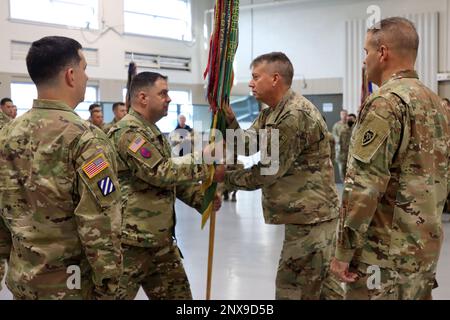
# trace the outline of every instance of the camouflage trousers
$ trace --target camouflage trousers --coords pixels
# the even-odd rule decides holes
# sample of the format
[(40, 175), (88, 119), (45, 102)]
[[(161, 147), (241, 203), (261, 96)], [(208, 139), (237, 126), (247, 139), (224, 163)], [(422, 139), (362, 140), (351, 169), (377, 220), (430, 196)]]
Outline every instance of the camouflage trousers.
[(5, 273), (5, 261), (0, 259), (0, 292), (2, 289), (2, 283)]
[(285, 225), (285, 237), (276, 279), (276, 299), (289, 300), (298, 300), (343, 299), (343, 291), (339, 282), (333, 277), (329, 271), (329, 267), (333, 252), (336, 236), (337, 219), (312, 225), (299, 225), (289, 224)]
[(156, 248), (149, 248), (123, 245), (123, 274), (120, 280), (118, 294), (118, 298), (124, 300), (131, 300), (135, 298), (141, 285), (149, 300), (192, 300), (192, 296), (187, 276), (184, 269), (178, 247), (176, 245)]
[(413, 273), (398, 271), (390, 269), (380, 268), (379, 284), (374, 276), (374, 272), (370, 272), (370, 265), (360, 262), (352, 266), (350, 271), (358, 273), (358, 278), (356, 282), (346, 284), (345, 297), (346, 300), (427, 300), (431, 299), (431, 292), (436, 284), (434, 271)]
[(67, 274), (66, 270), (55, 270), (54, 272), (50, 272), (36, 276), (31, 280), (25, 283), (19, 283), (10, 278), (10, 272), (8, 275), (6, 281), (7, 285), (13, 296), (14, 300), (89, 300), (93, 299), (93, 291), (94, 285), (91, 279), (92, 275), (90, 273), (81, 273), (80, 289), (74, 288), (73, 289), (69, 288), (67, 283), (69, 275)]

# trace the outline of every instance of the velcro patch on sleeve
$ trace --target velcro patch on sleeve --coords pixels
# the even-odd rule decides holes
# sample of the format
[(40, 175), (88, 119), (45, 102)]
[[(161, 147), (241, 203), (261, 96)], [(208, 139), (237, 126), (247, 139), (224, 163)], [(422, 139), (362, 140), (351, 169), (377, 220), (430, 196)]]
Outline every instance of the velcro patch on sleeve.
[(112, 193), (116, 190), (115, 186), (111, 178), (110, 177), (106, 177), (102, 179), (97, 183), (97, 184), (103, 196), (105, 197)]
[(367, 115), (360, 127), (356, 130), (354, 139), (352, 139), (353, 146), (352, 155), (354, 158), (368, 164), (387, 138), (391, 130), (389, 123), (386, 119), (384, 119), (373, 113)]
[(106, 159), (103, 153), (100, 153), (100, 154), (82, 166), (82, 168), (83, 172), (87, 175), (89, 179), (91, 179), (109, 167), (109, 164)]
[(134, 153), (135, 153), (144, 145), (146, 141), (142, 136), (139, 135), (135, 137), (135, 138), (131, 143), (128, 148)]

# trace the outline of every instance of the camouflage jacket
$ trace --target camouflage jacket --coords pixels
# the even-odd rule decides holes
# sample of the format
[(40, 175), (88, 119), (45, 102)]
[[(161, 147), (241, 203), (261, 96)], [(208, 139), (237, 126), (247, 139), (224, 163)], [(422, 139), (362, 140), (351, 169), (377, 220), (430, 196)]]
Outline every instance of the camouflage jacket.
[(336, 159), (336, 143), (332, 134), (328, 132), (327, 131), (327, 136), (329, 141), (330, 147), (330, 153), (331, 151), (330, 157), (333, 163)]
[(343, 128), (340, 132), (338, 143), (338, 150), (339, 148), (338, 157), (338, 161), (342, 163), (347, 162), (350, 143), (351, 136), (353, 131), (352, 128), (348, 127)]
[[(120, 241), (121, 218), (120, 211), (120, 191), (116, 173), (117, 168), (113, 148), (104, 133), (80, 118), (74, 111), (62, 102), (36, 99), (31, 110), (6, 126), (0, 134), (0, 211), (4, 224), (0, 224), (0, 239), (12, 239), (7, 280), (8, 286), (17, 299), (61, 299), (114, 298), (122, 268), (122, 259)], [(80, 267), (82, 278), (81, 290), (70, 290), (67, 286), (69, 266)], [(89, 292), (94, 286), (94, 296)], [(0, 247), (7, 245), (5, 240)]]
[[(262, 187), (263, 199), (263, 210), (266, 223), (273, 224), (312, 224), (333, 219), (338, 216), (338, 197), (335, 183), (333, 167), (330, 157), (330, 147), (326, 124), (321, 115), (314, 105), (302, 96), (289, 90), (275, 108), (265, 108), (247, 131), (243, 132), (247, 135), (254, 136), (258, 135), (261, 129), (278, 130), (279, 136), (279, 160), (273, 159), (278, 166), (278, 171), (274, 174), (264, 175), (262, 169), (269, 165), (260, 162), (251, 168), (226, 173), (225, 182), (231, 187), (243, 190), (254, 190)], [(236, 120), (229, 127), (233, 129), (240, 128)], [(269, 149), (273, 151), (275, 147), (270, 145), (271, 136), (268, 140)], [(247, 139), (245, 153), (250, 153)], [(244, 135), (238, 139), (243, 140)]]
[(103, 125), (102, 129), (107, 135), (109, 132), (109, 130), (118, 122), (115, 118), (109, 123), (107, 123)]
[(194, 153), (178, 158), (171, 158), (171, 152), (169, 143), (157, 126), (147, 121), (138, 113), (131, 109), (129, 113), (110, 129), (109, 136), (118, 151), (119, 177), (123, 192), (123, 228), (122, 242), (131, 245), (145, 247), (165, 246), (173, 241), (175, 220), (174, 203), (176, 197), (200, 211), (202, 198), (198, 181), (205, 179), (208, 173), (207, 165), (194, 165)]
[(6, 115), (1, 109), (0, 112), (0, 130), (8, 123), (11, 121), (11, 118)]
[(344, 130), (347, 126), (347, 124), (340, 121), (336, 123), (335, 123), (332, 128), (332, 134), (337, 144), (338, 142), (339, 144), (339, 138), (341, 134), (342, 130)]
[(450, 121), (448, 111), (441, 105), (439, 97), (419, 81), (415, 71), (405, 71), (394, 75), (376, 92), (367, 99), (360, 113), (351, 142), (350, 156), (344, 190), (339, 229), (336, 256), (341, 261), (358, 261), (387, 268), (392, 268), (413, 272), (435, 270), (442, 242), (441, 215), (449, 189)]

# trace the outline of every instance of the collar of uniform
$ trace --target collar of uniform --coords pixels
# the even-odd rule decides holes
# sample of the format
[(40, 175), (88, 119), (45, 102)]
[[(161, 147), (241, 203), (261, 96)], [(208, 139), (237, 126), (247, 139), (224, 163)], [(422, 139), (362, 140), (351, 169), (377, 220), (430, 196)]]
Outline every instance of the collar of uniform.
[(402, 70), (392, 75), (386, 82), (387, 83), (393, 80), (396, 80), (404, 78), (419, 78), (417, 72), (414, 70)]
[(129, 112), (129, 114), (136, 118), (137, 119), (146, 127), (150, 129), (156, 136), (162, 135), (162, 134), (158, 127), (154, 124), (148, 121), (140, 114), (133, 109), (131, 108)]
[(0, 119), (6, 119), (10, 120), (11, 118), (5, 113), (0, 109)]
[(71, 112), (75, 114), (77, 113), (65, 103), (61, 101), (51, 100), (39, 99), (35, 99), (33, 102), (33, 108), (44, 109), (51, 109), (64, 111)]
[(291, 97), (293, 93), (292, 89), (289, 89), (284, 95), (280, 101), (277, 105), (273, 110), (273, 112), (281, 111), (284, 107), (287, 102)]

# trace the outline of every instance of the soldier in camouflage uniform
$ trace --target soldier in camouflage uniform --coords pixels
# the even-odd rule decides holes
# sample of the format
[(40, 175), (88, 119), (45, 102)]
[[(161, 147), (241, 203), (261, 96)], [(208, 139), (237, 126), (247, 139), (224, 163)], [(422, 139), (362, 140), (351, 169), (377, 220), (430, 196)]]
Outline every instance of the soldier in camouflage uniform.
[(46, 37), (33, 43), (27, 56), (27, 65), (30, 76), (36, 85), (39, 99), (34, 101), (32, 109), (24, 115), (4, 127), (0, 134), (0, 255), (9, 259), (7, 285), (15, 299), (114, 299), (122, 269), (122, 259), (120, 241), (121, 216), (119, 183), (116, 176), (117, 168), (114, 149), (104, 133), (78, 116), (73, 109), (84, 99), (87, 77), (85, 73), (86, 63), (79, 42), (63, 37)]
[[(340, 219), (336, 257), (332, 264), (332, 271), (342, 280), (347, 282), (346, 299), (429, 299), (435, 280), (435, 274), (443, 238), (441, 223), (442, 210), (449, 190), (450, 176), (449, 166), (450, 146), (450, 114), (441, 104), (438, 96), (420, 82), (414, 68), (419, 41), (414, 25), (404, 18), (389, 18), (382, 21), (367, 32), (365, 46), (368, 78), (381, 88), (366, 100), (359, 115), (351, 143), (349, 165), (345, 185)], [(373, 279), (373, 268), (380, 270)], [(381, 282), (377, 283), (376, 276), (381, 277)]]
[(340, 132), (338, 145), (339, 145), (338, 159), (340, 172), (340, 176), (345, 178), (347, 169), (347, 163), (350, 141), (356, 117), (354, 114), (349, 114), (347, 117), (347, 126), (343, 128)]
[[(12, 113), (13, 104), (12, 100), (9, 98), (4, 98), (1, 100), (0, 107), (0, 130), (8, 123), (12, 120), (12, 116), (11, 111)], [(0, 290), (2, 290), (2, 282), (5, 272), (5, 261), (0, 258)], [(9, 252), (10, 251), (6, 250), (6, 258), (9, 258)], [(0, 224), (2, 223), (0, 218)]]
[[(227, 185), (242, 190), (254, 190), (262, 188), (264, 217), (267, 224), (285, 224), (285, 236), (276, 281), (276, 299), (314, 299), (325, 298), (323, 289), (331, 258), (337, 225), (338, 209), (338, 197), (335, 183), (326, 124), (321, 115), (314, 105), (302, 96), (290, 90), (293, 76), (293, 67), (288, 57), (279, 51), (260, 56), (252, 62), (252, 79), (249, 85), (256, 99), (270, 106), (261, 112), (250, 128), (244, 133), (255, 137), (261, 129), (279, 130), (279, 167), (277, 173), (270, 175), (264, 175), (261, 170), (267, 166), (261, 162), (249, 169), (227, 172), (224, 177), (216, 174), (216, 181), (224, 180)], [(227, 122), (230, 129), (238, 129), (239, 125), (231, 109), (227, 108)], [(247, 140), (245, 152), (249, 153)], [(243, 140), (238, 131), (238, 139)], [(338, 284), (336, 290), (340, 290)]]
[[(119, 290), (119, 299), (134, 299), (141, 285), (148, 297), (153, 300), (164, 299), (192, 299), (189, 283), (182, 262), (179, 250), (174, 240), (175, 217), (174, 204), (177, 198), (200, 211), (202, 197), (198, 182), (208, 176), (208, 166), (194, 163), (198, 156), (195, 152), (182, 157), (171, 158), (170, 145), (155, 123), (167, 114), (169, 104), (171, 100), (168, 94), (167, 78), (157, 73), (144, 72), (134, 76), (130, 90), (132, 107), (127, 115), (112, 127), (109, 133), (118, 153), (120, 183), (123, 188), (123, 231), (122, 236), (124, 260), (124, 271)], [(220, 201), (216, 201), (216, 211), (220, 206)]]
[(330, 149), (330, 158), (333, 164), (335, 162), (336, 158), (336, 144), (334, 138), (332, 134), (328, 132), (327, 135), (328, 141), (329, 139)]
[(14, 107), (13, 101), (9, 98), (2, 98), (0, 102), (0, 129), (9, 122), (13, 119)]
[(0, 130), (8, 123), (12, 120), (13, 110), (14, 105), (13, 104), (12, 100), (9, 98), (3, 98), (0, 103)]
[[(342, 132), (347, 126), (347, 121), (348, 111), (344, 109), (340, 112), (340, 116), (341, 120), (334, 124), (332, 128), (332, 134), (334, 138), (335, 142), (335, 151), (339, 156), (340, 144), (340, 137)], [(337, 158), (336, 164), (338, 165), (341, 181), (344, 181), (345, 176), (342, 176), (342, 169), (341, 162)]]
[[(329, 142), (330, 146), (330, 156), (333, 166), (333, 168), (336, 160), (336, 143), (333, 134), (329, 132), (327, 132), (327, 138)], [(326, 119), (324, 115), (322, 115), (322, 117), (326, 124)]]
[(121, 102), (117, 102), (113, 104), (112, 109), (114, 115), (114, 119), (109, 123), (108, 123), (103, 126), (103, 130), (107, 135), (111, 128), (127, 114), (127, 109), (125, 103)]

